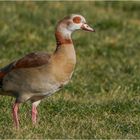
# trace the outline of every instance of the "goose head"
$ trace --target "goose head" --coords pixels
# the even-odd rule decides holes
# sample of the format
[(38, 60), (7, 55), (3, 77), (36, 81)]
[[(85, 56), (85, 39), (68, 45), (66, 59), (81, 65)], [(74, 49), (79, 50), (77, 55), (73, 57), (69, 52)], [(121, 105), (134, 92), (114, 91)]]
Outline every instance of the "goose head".
[(56, 29), (58, 31), (64, 35), (66, 34), (70, 34), (75, 31), (78, 30), (83, 30), (91, 32), (95, 32), (95, 30), (88, 25), (85, 19), (82, 15), (75, 14), (71, 14), (71, 15), (66, 17), (59, 22)]

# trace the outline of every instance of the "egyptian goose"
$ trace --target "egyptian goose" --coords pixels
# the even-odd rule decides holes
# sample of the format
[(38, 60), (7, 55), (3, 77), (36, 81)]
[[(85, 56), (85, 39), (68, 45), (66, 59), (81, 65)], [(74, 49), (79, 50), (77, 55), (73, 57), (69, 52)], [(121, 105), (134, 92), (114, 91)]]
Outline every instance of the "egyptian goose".
[(8, 65), (0, 69), (0, 87), (2, 91), (0, 94), (2, 95), (6, 95), (15, 97), (16, 99), (15, 104), (14, 102), (12, 113), (13, 111), (13, 116), (16, 127), (19, 128), (19, 124), (18, 113), (19, 104), (29, 100), (32, 102), (32, 121), (34, 125), (36, 123), (37, 115), (37, 105), (40, 103), (41, 99), (42, 99), (52, 94), (61, 89), (64, 85), (68, 83), (72, 75), (76, 62), (76, 57), (73, 42), (71, 38), (71, 34), (75, 31), (80, 29), (92, 32), (96, 31), (90, 27), (86, 22), (85, 18), (83, 16), (75, 14), (71, 15), (64, 18), (58, 23), (55, 31), (56, 43), (56, 49), (53, 54), (50, 55), (46, 53), (42, 52), (35, 53), (31, 53), (16, 61), (14, 61)]

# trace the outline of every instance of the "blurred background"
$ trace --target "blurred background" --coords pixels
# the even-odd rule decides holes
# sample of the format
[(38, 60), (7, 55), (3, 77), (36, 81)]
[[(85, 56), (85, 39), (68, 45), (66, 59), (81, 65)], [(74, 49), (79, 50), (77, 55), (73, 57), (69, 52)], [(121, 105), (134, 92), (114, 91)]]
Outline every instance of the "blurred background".
[(77, 56), (77, 65), (71, 82), (64, 89), (52, 96), (42, 102), (38, 108), (40, 113), (37, 127), (32, 126), (30, 118), (31, 103), (21, 105), (20, 111), (21, 123), (21, 128), (18, 132), (14, 130), (11, 113), (11, 105), (14, 101), (14, 98), (0, 96), (0, 138), (52, 138), (135, 138), (140, 138), (140, 53), (140, 1), (126, 1), (82, 1), (76, 2), (72, 1), (64, 2), (23, 2), (19, 1), (17, 2), (0, 2), (0, 67), (4, 66), (10, 62), (19, 58), (30, 52), (39, 51), (43, 51), (52, 52), (55, 48), (56, 45), (54, 33), (55, 27), (58, 21), (64, 17), (72, 13), (82, 14), (86, 19), (88, 24), (96, 30), (96, 33), (89, 33), (81, 31), (75, 32), (72, 37), (73, 39)]

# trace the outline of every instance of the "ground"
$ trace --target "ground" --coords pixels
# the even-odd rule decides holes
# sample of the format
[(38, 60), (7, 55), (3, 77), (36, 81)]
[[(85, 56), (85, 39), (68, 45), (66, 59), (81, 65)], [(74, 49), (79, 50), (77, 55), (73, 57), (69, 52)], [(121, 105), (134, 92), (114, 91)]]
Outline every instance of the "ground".
[(74, 42), (77, 56), (77, 63), (75, 71), (71, 81), (66, 87), (54, 95), (42, 101), (38, 108), (39, 114), (38, 124), (34, 127), (31, 123), (31, 116), (30, 112), (31, 108), (31, 104), (29, 103), (22, 104), (20, 107), (20, 131), (14, 130), (11, 112), (11, 107), (15, 98), (0, 96), (0, 138), (22, 138), (26, 139), (43, 138), (84, 138), (88, 139), (95, 138), (140, 138), (140, 55), (140, 2), (132, 2), (128, 1), (120, 2), (107, 2), (102, 1), (80, 2), (22, 2), (18, 2), (0, 2), (0, 67), (4, 66), (13, 60), (21, 57), (30, 52), (39, 51), (45, 51), (52, 52), (55, 48), (54, 28), (58, 20), (62, 19), (63, 17), (72, 13), (77, 13), (82, 15), (86, 18), (89, 25), (95, 28), (96, 33), (90, 33), (82, 31), (75, 32), (72, 37)]

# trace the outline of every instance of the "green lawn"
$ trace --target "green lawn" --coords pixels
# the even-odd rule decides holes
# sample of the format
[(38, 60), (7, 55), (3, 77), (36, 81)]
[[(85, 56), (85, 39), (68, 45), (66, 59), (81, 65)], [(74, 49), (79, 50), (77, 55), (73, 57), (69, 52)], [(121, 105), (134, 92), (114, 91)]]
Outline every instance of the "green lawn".
[(4, 66), (13, 60), (21, 57), (30, 52), (42, 50), (52, 52), (55, 48), (54, 28), (58, 20), (72, 13), (78, 13), (82, 15), (87, 19), (88, 23), (96, 29), (96, 33), (90, 33), (79, 31), (73, 34), (73, 38), (77, 55), (77, 65), (72, 80), (66, 87), (56, 94), (42, 101), (42, 102), (38, 108), (39, 114), (38, 124), (34, 127), (31, 123), (31, 117), (30, 112), (31, 108), (31, 104), (29, 103), (22, 104), (20, 108), (20, 125), (21, 127), (19, 131), (15, 130), (13, 126), (13, 122), (11, 112), (11, 106), (14, 101), (14, 98), (0, 96), (0, 138), (26, 138), (34, 139), (51, 138), (82, 138), (86, 139), (97, 138), (140, 138), (140, 2), (112, 2), (95, 1), (91, 2), (0, 2), (0, 67)]

